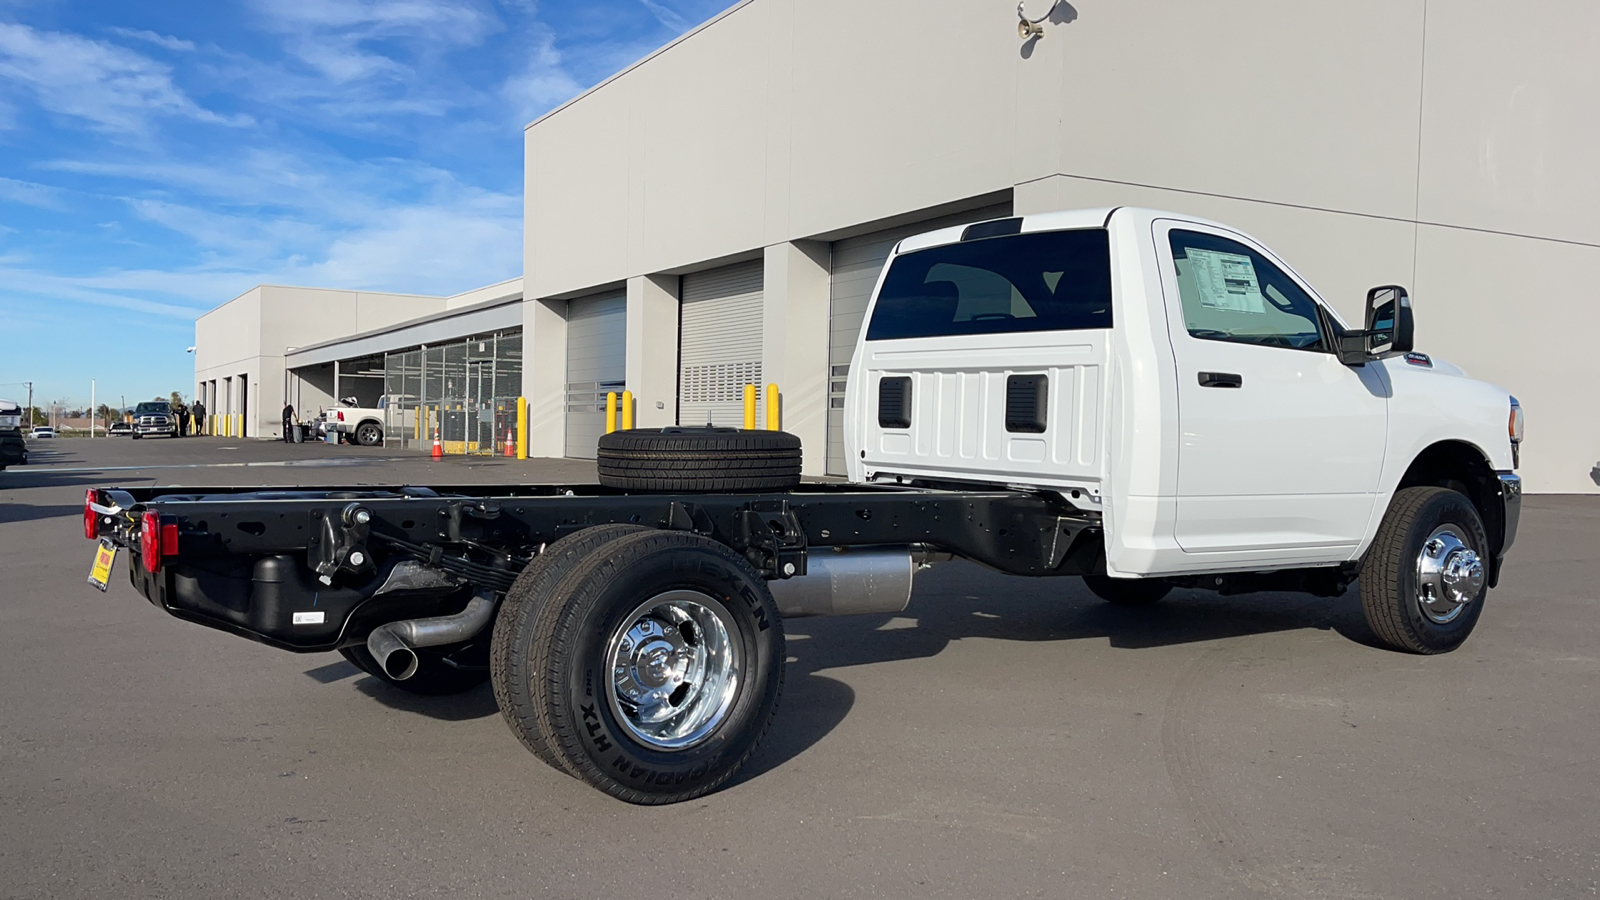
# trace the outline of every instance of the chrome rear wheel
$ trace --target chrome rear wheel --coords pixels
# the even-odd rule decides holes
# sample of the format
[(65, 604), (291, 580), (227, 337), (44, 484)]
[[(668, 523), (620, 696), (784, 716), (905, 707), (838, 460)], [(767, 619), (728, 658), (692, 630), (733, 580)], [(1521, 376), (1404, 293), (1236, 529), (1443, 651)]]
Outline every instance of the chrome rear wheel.
[(611, 675), (606, 696), (617, 720), (642, 744), (666, 750), (682, 750), (700, 743), (723, 721), (738, 691), (742, 669), (741, 648), (730, 636), (739, 628), (727, 608), (713, 597), (697, 591), (677, 590), (657, 595), (629, 613), (607, 643), (606, 664)]

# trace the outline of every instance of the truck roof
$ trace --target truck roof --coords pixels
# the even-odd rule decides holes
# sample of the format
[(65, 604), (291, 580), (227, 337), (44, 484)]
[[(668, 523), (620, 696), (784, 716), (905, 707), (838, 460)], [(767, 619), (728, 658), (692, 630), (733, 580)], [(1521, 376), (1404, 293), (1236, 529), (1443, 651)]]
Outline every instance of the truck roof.
[(1003, 234), (1105, 227), (1113, 215), (1147, 221), (1170, 219), (1209, 225), (1232, 231), (1237, 229), (1190, 215), (1137, 207), (1099, 207), (1083, 209), (1056, 211), (1009, 217), (943, 228), (905, 238), (894, 248), (896, 254), (959, 242), (965, 238), (995, 236)]

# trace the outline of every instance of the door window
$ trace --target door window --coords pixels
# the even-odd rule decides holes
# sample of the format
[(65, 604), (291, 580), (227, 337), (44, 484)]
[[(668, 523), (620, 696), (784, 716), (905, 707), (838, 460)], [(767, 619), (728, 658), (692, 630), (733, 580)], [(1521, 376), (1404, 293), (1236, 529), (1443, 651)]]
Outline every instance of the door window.
[(1286, 274), (1255, 250), (1239, 242), (1213, 235), (1174, 229), (1169, 235), (1186, 328), (1194, 338), (1326, 352), (1328, 345), (1317, 303)]

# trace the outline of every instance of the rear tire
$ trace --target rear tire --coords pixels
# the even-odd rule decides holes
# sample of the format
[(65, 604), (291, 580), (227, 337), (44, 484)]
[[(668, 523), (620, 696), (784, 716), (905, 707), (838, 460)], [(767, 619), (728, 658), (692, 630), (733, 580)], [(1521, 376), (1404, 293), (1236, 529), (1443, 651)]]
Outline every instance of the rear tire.
[(784, 491), (799, 484), (802, 454), (800, 438), (785, 432), (708, 428), (632, 429), (601, 436), (596, 454), (600, 484), (630, 491), (654, 492)]
[(356, 434), (357, 442), (363, 446), (376, 446), (382, 443), (383, 437), (382, 428), (375, 424), (367, 423), (358, 427)]
[(1083, 580), (1086, 587), (1098, 597), (1115, 605), (1129, 607), (1146, 607), (1154, 605), (1169, 594), (1172, 589), (1170, 584), (1154, 580), (1138, 579), (1119, 579), (1101, 575), (1084, 575)]
[(519, 575), (498, 611), (490, 665), (496, 700), (507, 724), (523, 745), (548, 765), (570, 775), (576, 775), (553, 748), (547, 725), (539, 720), (536, 709), (528, 703), (525, 691), (511, 691), (510, 685), (534, 683), (541, 676), (526, 668), (532, 656), (524, 644), (553, 589), (563, 578), (600, 548), (624, 536), (647, 529), (643, 526), (630, 524), (608, 524), (585, 529), (562, 538), (546, 547)]
[(1438, 487), (1416, 487), (1397, 490), (1361, 565), (1360, 591), (1364, 615), (1374, 634), (1389, 648), (1422, 655), (1453, 651), (1472, 633), (1487, 595), (1486, 569), (1490, 557), (1486, 532), (1475, 506), (1460, 492)]
[(338, 650), (344, 658), (363, 672), (397, 689), (418, 695), (437, 696), (457, 694), (473, 689), (489, 679), (490, 672), (486, 666), (478, 665), (462, 668), (445, 661), (447, 656), (437, 648), (421, 647), (415, 649), (418, 659), (418, 670), (407, 680), (395, 680), (386, 673), (364, 645), (355, 645)]
[(521, 675), (499, 683), (511, 702), (501, 708), (526, 720), (521, 728), (542, 731), (568, 771), (598, 789), (627, 802), (652, 805), (684, 801), (713, 791), (732, 777), (758, 746), (774, 715), (782, 687), (784, 650), (781, 620), (765, 583), (747, 561), (721, 544), (693, 533), (652, 530), (615, 539), (592, 552), (554, 587), (535, 620), (520, 615), (505, 631), (507, 659)]

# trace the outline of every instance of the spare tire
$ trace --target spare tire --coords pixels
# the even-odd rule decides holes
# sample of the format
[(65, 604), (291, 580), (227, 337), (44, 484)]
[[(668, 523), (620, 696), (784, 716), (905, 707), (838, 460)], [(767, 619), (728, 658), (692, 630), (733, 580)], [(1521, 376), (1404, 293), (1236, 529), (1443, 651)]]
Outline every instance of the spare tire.
[(707, 426), (625, 430), (604, 435), (599, 439), (597, 459), (600, 484), (608, 487), (645, 492), (777, 491), (790, 489), (799, 483), (802, 457), (801, 440), (795, 435), (779, 431), (748, 431)]

